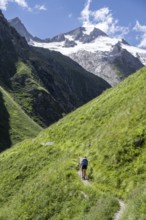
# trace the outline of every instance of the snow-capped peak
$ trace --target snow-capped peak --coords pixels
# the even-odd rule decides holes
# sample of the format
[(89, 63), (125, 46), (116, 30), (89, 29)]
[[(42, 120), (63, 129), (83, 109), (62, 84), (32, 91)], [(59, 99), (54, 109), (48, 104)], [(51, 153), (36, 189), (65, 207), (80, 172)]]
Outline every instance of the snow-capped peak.
[(69, 42), (70, 40), (71, 42), (71, 48), (74, 40), (74, 45), (76, 45), (76, 41), (82, 42), (83, 43), (87, 43), (91, 42), (95, 39), (101, 36), (107, 36), (104, 32), (96, 28), (93, 28), (89, 33), (89, 30), (84, 27), (80, 27), (78, 28), (77, 28), (69, 32), (62, 34), (56, 36), (52, 38), (46, 39), (46, 42), (50, 43), (53, 42), (62, 42), (66, 40)]
[(107, 35), (102, 31), (96, 28), (95, 28), (80, 27), (67, 33), (58, 35), (50, 39), (48, 39), (44, 42), (31, 41), (30, 44), (37, 47), (42, 47), (60, 52), (65, 55), (69, 56), (74, 53), (76, 53), (79, 51), (85, 51), (93, 53), (97, 53), (97, 52), (106, 54), (111, 53), (112, 50), (113, 52), (113, 47), (119, 43), (120, 48), (122, 48), (126, 50), (132, 54), (132, 55), (141, 60), (141, 61), (145, 66), (146, 64), (146, 50), (131, 46), (124, 40), (119, 38), (114, 38), (110, 37)]
[(92, 31), (90, 28), (90, 32), (87, 28), (83, 27), (79, 27), (81, 28), (78, 28), (72, 31), (67, 33), (67, 34), (72, 36), (74, 41), (78, 40), (79, 41), (83, 43), (88, 43), (92, 41), (96, 38), (100, 37), (101, 36), (107, 36), (104, 32), (96, 28), (92, 28)]
[(84, 34), (89, 35), (90, 35), (90, 34), (94, 29), (95, 27), (92, 25), (88, 26), (83, 26), (85, 29)]
[(122, 39), (114, 38), (112, 38), (108, 36), (102, 31), (94, 27), (94, 25), (88, 26), (83, 26), (69, 32), (62, 34), (60, 34), (52, 38), (50, 38), (43, 40), (36, 37), (33, 37), (27, 30), (18, 17), (16, 18), (11, 20), (10, 23), (17, 31), (21, 35), (25, 37), (28, 43), (34, 46), (48, 48), (46, 49), (54, 50), (58, 51), (65, 55), (69, 55), (73, 53), (75, 53), (79, 51), (87, 51), (92, 53), (103, 52), (101, 53), (106, 53), (111, 52), (115, 44), (116, 45), (119, 41), (120, 43), (120, 47), (126, 50), (139, 59), (140, 59), (143, 64), (146, 65), (146, 50), (135, 47), (128, 45), (128, 43)]

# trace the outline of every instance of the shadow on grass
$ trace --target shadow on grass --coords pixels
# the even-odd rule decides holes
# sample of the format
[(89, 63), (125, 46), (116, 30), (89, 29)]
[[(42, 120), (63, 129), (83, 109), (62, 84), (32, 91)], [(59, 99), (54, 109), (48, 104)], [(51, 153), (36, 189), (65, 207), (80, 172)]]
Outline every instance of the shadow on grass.
[(3, 98), (3, 95), (0, 91), (0, 152), (1, 152), (10, 147), (11, 145), (11, 140), (9, 130), (10, 132), (10, 121), (9, 117), (10, 118), (9, 114), (5, 105), (5, 102)]

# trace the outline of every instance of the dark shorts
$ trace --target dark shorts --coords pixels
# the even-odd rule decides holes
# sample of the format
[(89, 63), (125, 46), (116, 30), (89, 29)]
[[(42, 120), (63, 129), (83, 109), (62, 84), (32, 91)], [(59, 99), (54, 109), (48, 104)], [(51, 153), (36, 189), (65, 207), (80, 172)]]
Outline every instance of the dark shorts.
[(87, 169), (87, 165), (82, 165), (82, 169)]

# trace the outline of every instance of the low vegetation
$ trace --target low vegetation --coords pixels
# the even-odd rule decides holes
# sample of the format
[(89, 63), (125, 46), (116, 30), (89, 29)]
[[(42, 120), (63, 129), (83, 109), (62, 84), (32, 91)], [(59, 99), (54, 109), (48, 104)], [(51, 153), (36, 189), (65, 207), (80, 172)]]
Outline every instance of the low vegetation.
[(0, 126), (1, 130), (0, 137), (0, 151), (4, 150), (19, 142), (23, 140), (31, 137), (32, 138), (36, 136), (41, 130), (41, 127), (36, 124), (31, 118), (27, 116), (21, 108), (5, 90), (1, 87), (0, 88)]
[(40, 119), (38, 115), (34, 113), (34, 102), (36, 94), (40, 94), (41, 97), (41, 92), (48, 94), (48, 92), (45, 88), (41, 86), (38, 79), (34, 77), (34, 74), (32, 69), (33, 67), (21, 61), (18, 61), (16, 64), (16, 71), (15, 75), (11, 78), (11, 83), (13, 90), (12, 88), (11, 94), (22, 107), (29, 116), (39, 124), (42, 124)]
[[(108, 220), (112, 219), (119, 208), (118, 199), (123, 199), (126, 203), (126, 208), (121, 220), (144, 220), (146, 211), (145, 189), (146, 179), (146, 112), (145, 103), (146, 91), (145, 87), (146, 77), (146, 67), (134, 74), (114, 88), (108, 90), (99, 97), (73, 112), (40, 133), (36, 138), (23, 141), (0, 155), (0, 205), (0, 219), (17, 220), (15, 219), (59, 220), (63, 219), (84, 220), (88, 219), (95, 220)], [(87, 155), (89, 162), (88, 177), (89, 175), (90, 185), (84, 185), (77, 173), (78, 167), (79, 157)]]

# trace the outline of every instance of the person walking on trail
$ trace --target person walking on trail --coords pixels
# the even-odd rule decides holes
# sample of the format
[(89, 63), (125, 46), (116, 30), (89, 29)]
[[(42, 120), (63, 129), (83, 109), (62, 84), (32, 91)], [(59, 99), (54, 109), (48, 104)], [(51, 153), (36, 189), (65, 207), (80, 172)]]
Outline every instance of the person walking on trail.
[(80, 164), (81, 166), (82, 178), (83, 179), (85, 180), (86, 178), (86, 171), (88, 166), (88, 162), (87, 157), (83, 157), (85, 158), (82, 158)]

